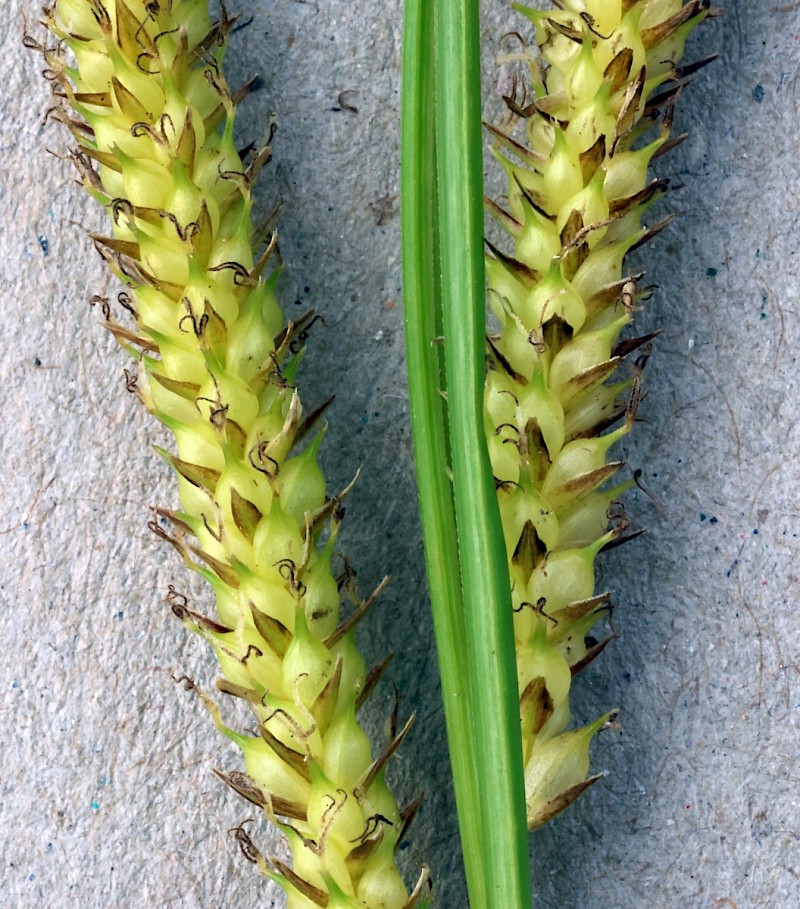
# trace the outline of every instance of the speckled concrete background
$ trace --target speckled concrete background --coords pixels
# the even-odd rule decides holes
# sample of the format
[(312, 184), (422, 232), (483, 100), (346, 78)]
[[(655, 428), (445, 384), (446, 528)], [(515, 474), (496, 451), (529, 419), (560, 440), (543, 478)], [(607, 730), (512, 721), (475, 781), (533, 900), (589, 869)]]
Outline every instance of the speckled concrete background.
[[(677, 211), (677, 220), (640, 258), (661, 288), (639, 321), (643, 330), (665, 327), (648, 372), (642, 423), (624, 453), (663, 507), (658, 511), (642, 493), (630, 497), (629, 510), (648, 535), (604, 558), (603, 577), (616, 591), (618, 640), (576, 685), (575, 716), (584, 721), (611, 706), (622, 707), (620, 726), (597, 742), (594, 765), (610, 775), (567, 814), (531, 838), (540, 909), (793, 909), (800, 904), (800, 613), (797, 608), (798, 458), (798, 299), (800, 7), (780, 0), (732, 0), (728, 14), (696, 35), (690, 56), (723, 55), (682, 98), (677, 122), (692, 138), (659, 166), (676, 190), (661, 208)], [(101, 216), (78, 191), (66, 164), (44, 152), (63, 148), (63, 136), (41, 120), (48, 103), (37, 60), (21, 48), (22, 10), (33, 18), (39, 6), (26, 0), (3, 0), (4, 27), (0, 42), (0, 310), (3, 506), (0, 516), (0, 754), (0, 903), (3, 907), (228, 909), (282, 904), (276, 889), (259, 881), (226, 832), (250, 812), (214, 778), (211, 766), (236, 766), (236, 752), (220, 740), (197, 701), (170, 678), (185, 671), (208, 683), (215, 672), (200, 643), (186, 635), (162, 601), (169, 582), (207, 600), (145, 528), (150, 504), (171, 502), (170, 481), (149, 446), (162, 437), (124, 392), (121, 355), (98, 327), (87, 297), (114, 290), (80, 228), (100, 226)], [(323, 459), (333, 488), (362, 466), (364, 477), (351, 503), (345, 545), (367, 586), (389, 571), (392, 589), (360, 638), (369, 658), (396, 651), (392, 679), (419, 720), (392, 776), (402, 799), (426, 789), (425, 809), (402, 859), (410, 877), (422, 861), (431, 865), (443, 909), (465, 906), (415, 511), (402, 354), (397, 205), (400, 4), (334, 0), (240, 3), (244, 26), (233, 36), (229, 80), (236, 85), (258, 71), (264, 79), (240, 117), (242, 143), (262, 136), (274, 110), (280, 127), (258, 200), (263, 209), (282, 199), (282, 249), (289, 268), (281, 289), (286, 311), (312, 304), (326, 317), (312, 332), (301, 384), (308, 406), (338, 392)], [(504, 2), (485, 2), (486, 114), (499, 113), (497, 57), (503, 32), (522, 27)], [(393, 693), (386, 684), (369, 709), (369, 727), (379, 736)]]

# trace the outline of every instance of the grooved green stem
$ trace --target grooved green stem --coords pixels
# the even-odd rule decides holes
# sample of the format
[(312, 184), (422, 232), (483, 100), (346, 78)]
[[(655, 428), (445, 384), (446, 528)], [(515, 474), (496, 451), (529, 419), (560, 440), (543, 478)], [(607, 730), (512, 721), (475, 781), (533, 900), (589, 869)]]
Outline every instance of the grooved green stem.
[[(422, 516), (448, 727), (472, 909), (529, 909), (531, 898), (512, 611), (505, 549), (484, 434), (483, 407), (485, 310), (478, 10), (475, 0), (437, 0), (433, 5), (409, 0), (406, 10), (403, 140), (403, 212), (405, 297), (410, 388)], [(452, 493), (445, 479), (446, 438), (436, 384), (440, 379), (437, 351), (431, 347), (437, 308), (441, 308), (447, 397), (447, 434), (451, 451)]]
[(435, 141), (431, 112), (434, 98), (433, 9), (430, 3), (413, 0), (406, 2), (404, 32), (401, 149), (401, 213), (403, 254), (404, 311), (409, 389), (421, 519), (424, 528), (425, 555), (457, 807), (468, 887), (474, 906), (485, 905), (483, 869), (484, 853), (474, 749), (469, 678), (462, 665), (466, 642), (454, 508), (449, 480), (444, 403), (440, 393), (443, 380), (440, 349), (433, 341), (441, 327), (441, 306), (437, 264), (437, 221), (432, 201), (436, 194)]
[(487, 905), (493, 908), (531, 906), (531, 894), (515, 650), (509, 580), (503, 534), (484, 434), (483, 404), (485, 333), (485, 283), (483, 253), (483, 204), (479, 22), (477, 0), (435, 0), (437, 170), (444, 342), (454, 492), (467, 637), (467, 655), (473, 680), (473, 702), (480, 800), (485, 841), (493, 847), (486, 852)]

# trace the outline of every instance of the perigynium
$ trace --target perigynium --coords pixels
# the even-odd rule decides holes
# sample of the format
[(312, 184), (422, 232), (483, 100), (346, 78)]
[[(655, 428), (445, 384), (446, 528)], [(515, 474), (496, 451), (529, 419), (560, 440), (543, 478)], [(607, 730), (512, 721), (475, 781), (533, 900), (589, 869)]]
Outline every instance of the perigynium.
[[(715, 11), (699, 0), (556, 0), (557, 11), (517, 8), (534, 23), (538, 58), (526, 50), (532, 93), (520, 88), (507, 104), (525, 126), (524, 142), (492, 126), (496, 156), (508, 175), (507, 205), (488, 201), (489, 211), (513, 239), (513, 252), (507, 254), (489, 243), (487, 267), (491, 307), (502, 328), (488, 339), (488, 371), (485, 398), (486, 428), (505, 536), (512, 587), (529, 828), (535, 828), (565, 808), (600, 777), (588, 775), (590, 739), (613, 718), (613, 711), (580, 729), (568, 731), (570, 680), (597, 656), (612, 638), (592, 639), (589, 632), (610, 610), (610, 593), (595, 593), (595, 557), (626, 538), (627, 522), (616, 501), (632, 480), (614, 481), (622, 463), (609, 459), (609, 449), (632, 429), (640, 397), (640, 377), (652, 335), (620, 341), (620, 335), (647, 294), (639, 276), (623, 270), (626, 255), (653, 237), (670, 219), (646, 227), (643, 217), (666, 190), (666, 181), (648, 178), (649, 163), (685, 138), (671, 136), (674, 101), (696, 66), (679, 67), (685, 41), (692, 28)], [(638, 350), (629, 375), (619, 378), (620, 366)]]
[[(329, 499), (316, 457), (322, 437), (321, 408), (304, 415), (294, 383), (307, 316), (285, 325), (276, 300), (276, 236), (253, 228), (251, 185), (271, 153), (266, 146), (241, 158), (234, 141), (234, 110), (246, 91), (231, 93), (221, 71), (229, 18), (212, 23), (205, 0), (59, 0), (43, 17), (59, 44), (45, 49), (28, 37), (28, 45), (44, 52), (56, 102), (53, 115), (68, 127), (77, 145), (71, 155), (87, 191), (107, 210), (114, 228), (111, 236), (92, 235), (96, 247), (126, 287), (117, 299), (128, 316), (120, 323), (104, 300), (105, 325), (137, 362), (127, 384), (147, 409), (175, 434), (175, 452), (160, 451), (178, 479), (181, 510), (159, 509), (151, 525), (215, 591), (217, 616), (204, 616), (173, 589), (170, 603), (177, 616), (212, 645), (222, 669), (219, 690), (247, 702), (258, 730), (248, 734), (228, 728), (210, 697), (203, 695), (219, 729), (242, 749), (245, 771), (219, 775), (282, 829), (291, 847), (293, 867), (261, 854), (243, 827), (237, 834), (243, 853), (286, 890), (290, 909), (408, 909), (424, 901), (425, 871), (409, 897), (393, 856), (419, 804), (400, 811), (385, 782), (386, 764), (409, 730), (410, 721), (376, 757), (356, 715), (389, 661), (366, 673), (353, 633), (383, 587), (361, 601), (349, 571), (335, 572), (333, 560), (346, 491)], [(343, 594), (356, 603), (346, 620), (339, 617)]]

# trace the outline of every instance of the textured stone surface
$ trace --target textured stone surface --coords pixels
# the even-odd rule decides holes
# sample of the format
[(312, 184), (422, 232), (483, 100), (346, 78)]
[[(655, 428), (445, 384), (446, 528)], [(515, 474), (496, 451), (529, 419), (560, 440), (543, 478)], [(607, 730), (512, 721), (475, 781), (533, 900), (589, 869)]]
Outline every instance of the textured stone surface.
[[(540, 909), (790, 909), (800, 903), (800, 615), (795, 607), (798, 510), (797, 256), (800, 203), (797, 145), (800, 8), (794, 3), (741, 0), (693, 39), (690, 57), (723, 54), (682, 97), (676, 126), (691, 138), (658, 166), (676, 190), (661, 206), (679, 217), (638, 259), (660, 288), (640, 318), (642, 329), (665, 328), (649, 368), (641, 423), (624, 452), (661, 508), (639, 492), (629, 498), (630, 517), (649, 534), (604, 558), (603, 580), (615, 589), (617, 641), (575, 684), (574, 713), (581, 722), (614, 705), (623, 708), (618, 727), (598, 740), (593, 764), (610, 775), (560, 819), (531, 838)], [(24, 0), (5, 0), (5, 28), (0, 39), (0, 274), (3, 506), (0, 516), (0, 737), (0, 852), (5, 906), (74, 909), (173, 907), (196, 909), (281, 905), (281, 896), (244, 862), (226, 831), (251, 813), (212, 776), (211, 766), (236, 767), (237, 752), (219, 739), (199, 702), (171, 679), (187, 672), (208, 686), (215, 671), (200, 642), (189, 638), (162, 601), (170, 582), (202, 603), (209, 599), (147, 530), (148, 506), (173, 500), (169, 477), (149, 447), (163, 437), (123, 390), (122, 355), (98, 328), (87, 298), (115, 290), (81, 230), (100, 226), (103, 217), (78, 190), (67, 165), (44, 151), (63, 149), (63, 137), (41, 118), (49, 103), (38, 60), (21, 48), (22, 10), (32, 19), (39, 6)], [(287, 314), (311, 304), (326, 318), (312, 330), (300, 386), (308, 407), (336, 391), (323, 460), (332, 489), (344, 484), (360, 464), (364, 474), (349, 507), (343, 544), (367, 587), (388, 571), (394, 584), (360, 637), (369, 659), (396, 652), (391, 678), (419, 722), (393, 768), (400, 799), (426, 789), (425, 809), (402, 859), (410, 872), (424, 860), (432, 866), (442, 908), (465, 906), (416, 516), (402, 350), (397, 207), (400, 3), (310, 1), (238, 5), (245, 25), (232, 38), (229, 78), (236, 85), (258, 71), (264, 80), (239, 117), (242, 144), (263, 135), (274, 110), (280, 127), (258, 199), (265, 210), (280, 198), (282, 251), (288, 267), (281, 291)], [(502, 2), (487, 2), (485, 31), (486, 113), (497, 116), (505, 72), (495, 67), (503, 33), (524, 25)], [(386, 683), (368, 711), (369, 728), (379, 737), (394, 694)]]

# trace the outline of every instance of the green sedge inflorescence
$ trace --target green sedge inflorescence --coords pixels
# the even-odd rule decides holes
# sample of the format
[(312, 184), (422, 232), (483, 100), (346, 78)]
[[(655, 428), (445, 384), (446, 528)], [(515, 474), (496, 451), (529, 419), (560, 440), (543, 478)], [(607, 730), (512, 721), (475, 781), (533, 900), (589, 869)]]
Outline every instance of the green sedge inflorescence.
[[(69, 129), (77, 145), (71, 155), (87, 191), (108, 211), (113, 223), (112, 236), (92, 235), (96, 248), (126, 286), (118, 300), (132, 316), (132, 324), (119, 323), (104, 300), (105, 325), (139, 365), (127, 383), (147, 409), (174, 433), (176, 450), (160, 452), (177, 477), (181, 510), (160, 509), (151, 526), (215, 591), (218, 615), (207, 618), (172, 589), (169, 598), (175, 615), (212, 645), (223, 673), (218, 689), (244, 701), (255, 715), (256, 735), (227, 728), (214, 701), (201, 692), (220, 730), (242, 749), (245, 770), (219, 775), (281, 828), (291, 847), (293, 866), (261, 854), (243, 827), (236, 833), (244, 854), (287, 891), (289, 909), (410, 909), (425, 902), (425, 871), (410, 896), (394, 862), (394, 853), (418, 807), (418, 800), (400, 811), (385, 781), (386, 764), (409, 730), (410, 720), (376, 758), (356, 716), (389, 661), (367, 672), (355, 644), (354, 629), (383, 589), (362, 600), (349, 570), (334, 571), (334, 548), (344, 512), (341, 495), (328, 497), (317, 459), (324, 406), (304, 415), (294, 383), (307, 316), (285, 325), (274, 292), (280, 272), (275, 233), (253, 227), (251, 185), (270, 155), (268, 146), (241, 157), (234, 142), (234, 111), (247, 91), (230, 92), (221, 70), (230, 19), (211, 22), (206, 0), (61, 0), (45, 12), (45, 24), (60, 42), (53, 49), (26, 42), (44, 54), (57, 102), (54, 114)], [(339, 617), (343, 595), (355, 603), (348, 619)]]
[[(608, 458), (611, 447), (632, 429), (640, 396), (640, 376), (653, 335), (619, 340), (648, 291), (641, 286), (642, 275), (624, 274), (625, 256), (657, 234), (669, 217), (648, 228), (642, 219), (664, 192), (667, 181), (648, 178), (649, 163), (686, 137), (671, 137), (674, 101), (697, 66), (679, 67), (688, 33), (713, 11), (698, 0), (557, 0), (553, 12), (517, 7), (534, 24), (538, 58), (527, 52), (532, 94), (506, 99), (515, 117), (525, 122), (525, 140), (493, 126), (494, 153), (508, 176), (507, 205), (488, 200), (488, 210), (514, 241), (511, 254), (489, 244), (487, 268), (491, 307), (502, 328), (488, 338), (485, 402), (486, 429), (507, 547), (512, 587), (529, 828), (533, 829), (565, 808), (600, 777), (588, 776), (590, 739), (613, 718), (613, 711), (580, 729), (568, 731), (570, 680), (598, 655), (612, 637), (595, 641), (589, 632), (610, 610), (610, 593), (595, 594), (595, 559), (599, 552), (626, 539), (627, 520), (613, 505), (633, 480), (613, 481), (622, 463)], [(640, 352), (629, 377), (618, 377), (620, 366), (635, 350)]]

